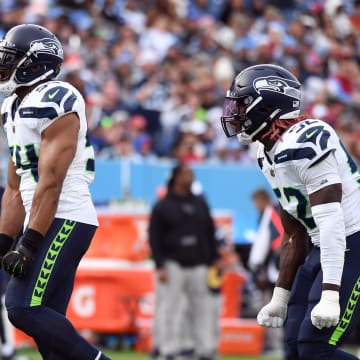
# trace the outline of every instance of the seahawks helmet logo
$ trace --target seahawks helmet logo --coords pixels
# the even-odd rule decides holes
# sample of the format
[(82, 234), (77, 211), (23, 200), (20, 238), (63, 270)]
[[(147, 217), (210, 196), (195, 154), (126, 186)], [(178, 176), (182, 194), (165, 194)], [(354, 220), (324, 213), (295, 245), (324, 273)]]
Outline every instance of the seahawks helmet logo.
[(50, 38), (44, 38), (42, 39), (34, 40), (30, 45), (30, 49), (34, 55), (35, 56), (37, 56), (37, 54), (48, 54), (57, 56), (63, 58), (63, 50), (61, 46), (58, 41)]
[(277, 77), (271, 76), (272, 77), (259, 78), (255, 79), (253, 83), (254, 88), (259, 95), (262, 90), (266, 90), (284, 94), (295, 98), (300, 100), (301, 96), (299, 89), (295, 88), (299, 86), (295, 81), (293, 88), (289, 83), (293, 82), (290, 80), (286, 81), (282, 79)]

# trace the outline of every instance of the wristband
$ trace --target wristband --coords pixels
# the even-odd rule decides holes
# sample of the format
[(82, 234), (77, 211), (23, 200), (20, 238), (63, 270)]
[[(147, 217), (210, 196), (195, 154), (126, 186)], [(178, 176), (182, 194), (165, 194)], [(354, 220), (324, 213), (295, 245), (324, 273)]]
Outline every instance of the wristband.
[(11, 247), (14, 241), (14, 239), (10, 236), (3, 233), (0, 233), (0, 255), (5, 255), (5, 254)]
[(286, 304), (288, 303), (290, 295), (290, 291), (280, 287), (275, 287), (273, 293), (272, 299), (275, 299), (280, 301), (281, 303)]
[(22, 237), (19, 245), (21, 245), (26, 248), (30, 250), (31, 252), (35, 253), (41, 245), (42, 242), (44, 238), (44, 236), (39, 232), (30, 228), (27, 228), (24, 233)]

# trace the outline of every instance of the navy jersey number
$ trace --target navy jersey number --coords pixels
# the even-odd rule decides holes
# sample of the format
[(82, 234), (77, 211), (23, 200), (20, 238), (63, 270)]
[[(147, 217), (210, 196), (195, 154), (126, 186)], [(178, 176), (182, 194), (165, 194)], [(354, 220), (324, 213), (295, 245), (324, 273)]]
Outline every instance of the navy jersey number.
[(282, 197), (282, 191), (288, 203), (291, 203), (294, 198), (297, 203), (296, 209), (297, 213), (297, 218), (308, 230), (312, 230), (316, 228), (316, 225), (314, 220), (311, 216), (307, 216), (307, 212), (310, 206), (310, 204), (308, 200), (301, 191), (295, 188), (291, 187), (284, 187), (282, 190), (278, 189), (274, 189), (274, 192), (279, 199)]
[(15, 163), (16, 167), (25, 170), (29, 170), (35, 182), (38, 182), (38, 156), (36, 152), (35, 144), (29, 144), (24, 146), (23, 152), (25, 153), (25, 157), (22, 161), (21, 156), (22, 148), (18, 145), (10, 146), (10, 154), (13, 159), (15, 159)]

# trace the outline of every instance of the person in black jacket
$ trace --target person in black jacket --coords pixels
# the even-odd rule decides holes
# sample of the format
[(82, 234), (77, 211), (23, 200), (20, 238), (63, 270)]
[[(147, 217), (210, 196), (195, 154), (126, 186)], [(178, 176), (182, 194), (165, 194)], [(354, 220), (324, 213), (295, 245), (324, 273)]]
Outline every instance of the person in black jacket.
[(214, 223), (209, 210), (208, 204), (202, 195), (196, 195), (191, 191), (194, 180), (194, 174), (191, 168), (185, 164), (178, 164), (173, 168), (171, 176), (168, 182), (168, 192), (165, 197), (156, 203), (151, 211), (149, 232), (151, 249), (156, 268), (158, 283), (163, 287), (161, 303), (163, 314), (162, 318), (160, 352), (168, 360), (172, 360), (182, 350), (182, 344), (179, 340), (180, 326), (182, 314), (182, 302), (185, 296), (192, 325), (188, 328), (192, 329), (196, 356), (200, 360), (213, 359), (216, 349), (216, 344), (212, 335), (211, 299), (207, 279), (208, 270), (210, 266), (216, 266), (219, 258), (216, 244)]

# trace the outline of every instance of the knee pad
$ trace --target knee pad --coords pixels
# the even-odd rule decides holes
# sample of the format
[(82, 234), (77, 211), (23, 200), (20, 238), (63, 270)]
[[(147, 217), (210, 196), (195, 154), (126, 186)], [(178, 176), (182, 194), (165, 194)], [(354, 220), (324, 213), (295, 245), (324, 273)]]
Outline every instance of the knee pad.
[(335, 347), (326, 343), (320, 342), (299, 342), (298, 345), (299, 360), (327, 360), (332, 359), (333, 354), (336, 349)]

